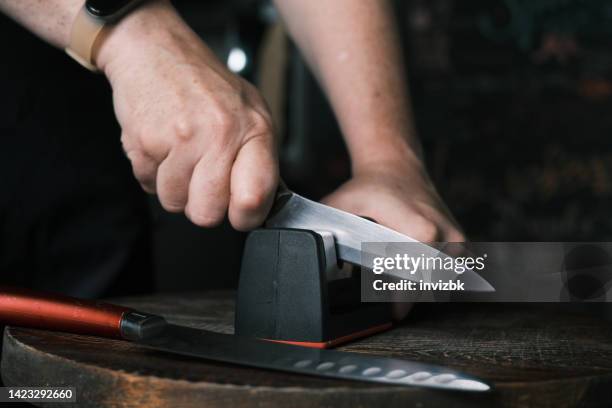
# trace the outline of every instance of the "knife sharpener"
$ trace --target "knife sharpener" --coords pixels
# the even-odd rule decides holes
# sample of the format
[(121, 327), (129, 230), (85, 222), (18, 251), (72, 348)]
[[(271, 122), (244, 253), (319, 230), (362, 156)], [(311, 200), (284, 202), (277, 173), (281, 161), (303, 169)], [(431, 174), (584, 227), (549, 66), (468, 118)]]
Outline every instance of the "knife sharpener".
[(391, 314), (390, 303), (361, 303), (360, 269), (355, 266), (338, 264), (333, 234), (326, 232), (296, 229), (267, 228), (252, 231), (247, 238), (242, 262), (236, 306), (235, 330), (238, 335), (315, 348), (329, 348), (391, 328)]

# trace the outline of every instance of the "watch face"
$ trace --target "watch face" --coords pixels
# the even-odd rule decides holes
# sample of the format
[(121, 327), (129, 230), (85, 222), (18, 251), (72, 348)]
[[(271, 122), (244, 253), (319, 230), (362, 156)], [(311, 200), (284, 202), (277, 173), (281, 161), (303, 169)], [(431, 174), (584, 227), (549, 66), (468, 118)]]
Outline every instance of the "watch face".
[(131, 0), (86, 0), (86, 7), (88, 12), (97, 17), (103, 18), (112, 16), (121, 10), (130, 3), (133, 1)]

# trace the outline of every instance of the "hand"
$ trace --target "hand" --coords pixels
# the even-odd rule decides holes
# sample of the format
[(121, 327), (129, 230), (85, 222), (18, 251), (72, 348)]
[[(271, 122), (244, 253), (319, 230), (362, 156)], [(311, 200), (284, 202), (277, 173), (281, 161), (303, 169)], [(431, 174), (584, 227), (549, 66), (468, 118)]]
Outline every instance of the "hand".
[(260, 225), (271, 207), (278, 180), (278, 168), (273, 128), (267, 107), (255, 88), (228, 70), (190, 29), (166, 0), (157, 0), (146, 3), (119, 22), (104, 40), (97, 56), (97, 62), (111, 83), (116, 116), (122, 129), (122, 143), (137, 179), (147, 192), (157, 194), (163, 207), (170, 212), (184, 212), (191, 221), (200, 226), (209, 227), (219, 224), (228, 212), (230, 221), (235, 228), (243, 231)]
[[(465, 242), (465, 237), (436, 191), (432, 183), (421, 165), (407, 164), (403, 162), (396, 163), (382, 163), (357, 169), (351, 179), (322, 200), (325, 204), (359, 215), (371, 218), (383, 225), (423, 242)], [(394, 319), (399, 320), (406, 316), (413, 303), (397, 302), (394, 306)]]
[(446, 206), (442, 201), (428, 177), (422, 169), (408, 166), (382, 164), (359, 170), (352, 178), (331, 194), (324, 198), (323, 202), (329, 205), (358, 215), (372, 218), (381, 224), (423, 242), (462, 242), (466, 239)]

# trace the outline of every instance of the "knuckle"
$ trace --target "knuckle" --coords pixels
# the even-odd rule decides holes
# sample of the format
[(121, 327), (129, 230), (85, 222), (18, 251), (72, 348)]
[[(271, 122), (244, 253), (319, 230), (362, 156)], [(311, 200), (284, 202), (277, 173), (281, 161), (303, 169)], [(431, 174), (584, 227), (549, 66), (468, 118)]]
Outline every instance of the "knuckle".
[(122, 147), (127, 157), (130, 158), (130, 153), (140, 150), (141, 144), (139, 138), (136, 136), (137, 134), (130, 133), (130, 134), (123, 132), (120, 139)]
[(146, 172), (147, 167), (146, 162), (142, 155), (137, 152), (131, 151), (127, 153), (127, 156), (137, 176)]
[(230, 133), (235, 130), (236, 122), (234, 119), (234, 116), (224, 109), (218, 109), (214, 117), (214, 129), (221, 134), (226, 134)]
[(155, 177), (155, 169), (151, 166), (143, 159), (140, 157), (135, 155), (131, 155), (130, 160), (132, 167), (133, 173), (137, 180), (143, 182), (147, 182)]
[(250, 213), (262, 209), (267, 203), (268, 198), (266, 192), (260, 189), (256, 190), (246, 191), (239, 193), (236, 198), (236, 206), (239, 211)]
[(133, 129), (129, 134), (129, 136), (124, 134), (124, 137), (122, 137), (122, 141), (126, 147), (129, 146), (140, 148), (145, 140), (145, 132), (139, 129)]
[(147, 158), (147, 160), (152, 160), (160, 163), (168, 153), (171, 147), (169, 134), (171, 130), (168, 128), (161, 129), (153, 126), (146, 126), (133, 130), (128, 133), (124, 133), (121, 140), (126, 153), (133, 151), (139, 155)]
[(132, 138), (132, 142), (136, 150), (140, 156), (145, 157), (152, 157), (155, 150), (154, 146), (155, 144), (152, 137), (153, 133), (144, 131), (142, 131), (133, 134)]
[(263, 114), (259, 112), (255, 111), (251, 116), (251, 129), (254, 134), (263, 134), (270, 133), (273, 131), (271, 122), (270, 118)]
[(173, 130), (174, 134), (179, 141), (187, 141), (192, 139), (196, 132), (196, 128), (192, 120), (187, 117), (183, 116), (175, 118), (173, 125)]

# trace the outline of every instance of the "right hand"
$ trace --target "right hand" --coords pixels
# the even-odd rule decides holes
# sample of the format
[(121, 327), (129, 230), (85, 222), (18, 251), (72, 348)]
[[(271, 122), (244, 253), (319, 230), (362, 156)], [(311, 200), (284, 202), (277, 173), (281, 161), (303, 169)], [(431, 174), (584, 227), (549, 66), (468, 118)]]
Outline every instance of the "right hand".
[(252, 229), (263, 222), (272, 204), (278, 181), (278, 166), (272, 121), (264, 101), (253, 86), (229, 71), (178, 15), (167, 0), (155, 0), (147, 2), (120, 21), (103, 41), (97, 56), (97, 63), (111, 82), (116, 115), (122, 130), (122, 143), (137, 179), (147, 192), (157, 194), (163, 207), (170, 212), (184, 212), (191, 221), (200, 226), (211, 227), (220, 223), (228, 212), (231, 224), (238, 230)]

